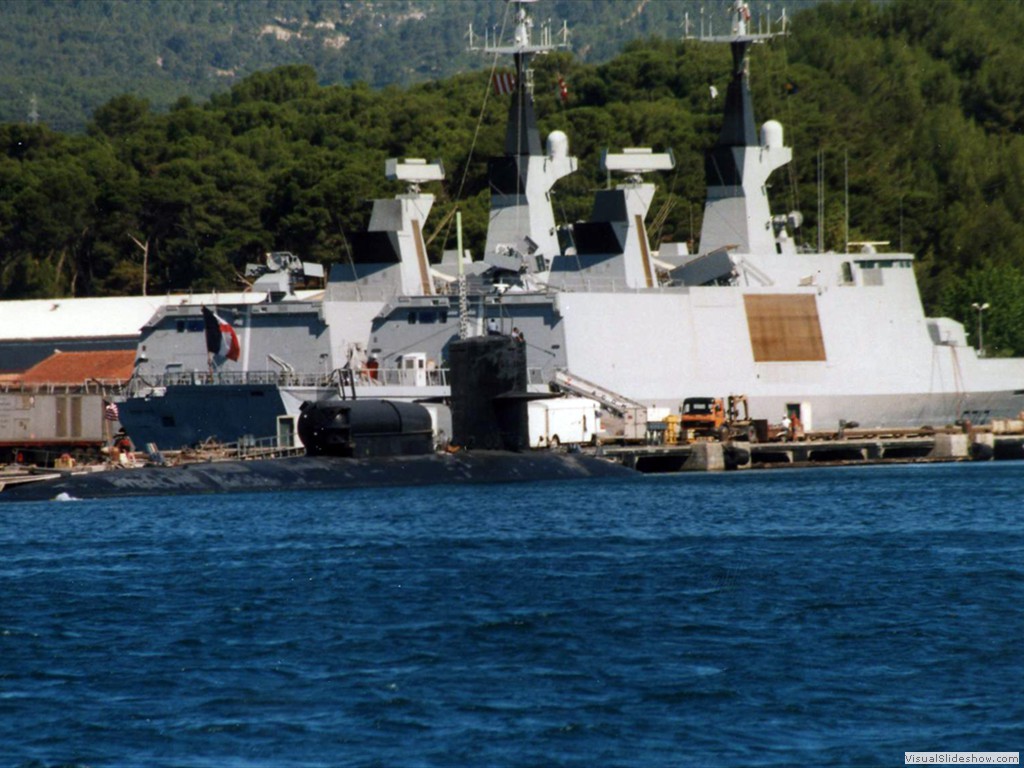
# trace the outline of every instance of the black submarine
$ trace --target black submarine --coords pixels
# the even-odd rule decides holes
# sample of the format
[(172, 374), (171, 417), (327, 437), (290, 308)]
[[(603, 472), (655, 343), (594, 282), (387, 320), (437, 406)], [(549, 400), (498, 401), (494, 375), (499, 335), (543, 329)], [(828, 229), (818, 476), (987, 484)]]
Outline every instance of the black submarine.
[(0, 501), (23, 501), (263, 491), (313, 490), (468, 483), (500, 483), (638, 476), (635, 471), (606, 459), (578, 453), (535, 452), (528, 450), (528, 401), (538, 396), (527, 392), (526, 355), (522, 342), (507, 336), (482, 336), (453, 341), (449, 348), (451, 379), (452, 444), (459, 450), (436, 452), (429, 411), (418, 403), (348, 398), (303, 403), (297, 424), (307, 455), (275, 459), (214, 461), (65, 475), (58, 478), (18, 484), (0, 490)]

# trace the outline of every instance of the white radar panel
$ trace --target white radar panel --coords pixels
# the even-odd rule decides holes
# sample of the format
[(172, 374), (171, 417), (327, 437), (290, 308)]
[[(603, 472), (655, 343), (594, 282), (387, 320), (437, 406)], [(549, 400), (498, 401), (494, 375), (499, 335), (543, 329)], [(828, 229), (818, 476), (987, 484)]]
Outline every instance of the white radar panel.
[(416, 158), (407, 158), (403, 161), (393, 158), (386, 161), (386, 177), (390, 180), (398, 180), (416, 184), (432, 181), (441, 181), (444, 177), (444, 170), (441, 162), (429, 163), (424, 159)]
[(605, 152), (602, 158), (602, 169), (609, 171), (616, 171), (634, 175), (655, 171), (671, 170), (675, 165), (674, 155), (671, 151), (664, 153), (655, 153), (649, 148), (625, 148), (622, 153), (613, 153)]

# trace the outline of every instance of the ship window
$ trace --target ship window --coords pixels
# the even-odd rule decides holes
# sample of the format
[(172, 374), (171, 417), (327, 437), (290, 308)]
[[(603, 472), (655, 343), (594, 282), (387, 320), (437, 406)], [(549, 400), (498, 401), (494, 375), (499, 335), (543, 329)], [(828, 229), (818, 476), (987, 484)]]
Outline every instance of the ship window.
[(437, 319), (437, 314), (433, 311), (424, 311), (419, 313), (419, 322), (424, 323), (436, 323)]
[(448, 323), (448, 310), (441, 310), (439, 313), (439, 319), (441, 323)]
[(850, 285), (854, 284), (852, 265), (850, 262), (842, 262), (842, 282), (845, 284)]
[(410, 311), (407, 317), (408, 324), (412, 325), (417, 323), (417, 319), (416, 312)]
[(176, 331), (179, 333), (183, 333), (186, 328), (186, 324), (184, 320), (178, 320), (176, 323)]
[(205, 325), (203, 320), (198, 319), (188, 321), (187, 326), (187, 330), (190, 332), (201, 332), (205, 330)]

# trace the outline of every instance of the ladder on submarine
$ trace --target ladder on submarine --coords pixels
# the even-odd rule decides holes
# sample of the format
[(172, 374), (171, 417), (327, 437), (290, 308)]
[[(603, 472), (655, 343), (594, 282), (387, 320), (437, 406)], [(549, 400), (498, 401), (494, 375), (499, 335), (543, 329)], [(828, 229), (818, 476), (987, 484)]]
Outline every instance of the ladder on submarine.
[(600, 403), (603, 409), (621, 422), (621, 433), (615, 429), (615, 436), (627, 440), (645, 440), (647, 435), (647, 410), (645, 406), (620, 394), (581, 378), (563, 369), (559, 369), (554, 372), (551, 383), (554, 388), (592, 399)]

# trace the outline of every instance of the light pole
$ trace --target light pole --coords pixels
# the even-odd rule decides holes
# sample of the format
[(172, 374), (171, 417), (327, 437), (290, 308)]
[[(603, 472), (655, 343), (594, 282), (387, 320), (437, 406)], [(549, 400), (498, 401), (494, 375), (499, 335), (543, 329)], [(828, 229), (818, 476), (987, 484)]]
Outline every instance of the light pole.
[(144, 244), (130, 233), (126, 233), (131, 240), (143, 251), (143, 264), (142, 287), (142, 295), (147, 296), (148, 268), (149, 238)]
[(990, 304), (986, 302), (981, 304), (976, 302), (971, 305), (978, 313), (978, 357), (985, 357), (983, 339), (983, 312), (990, 308)]

